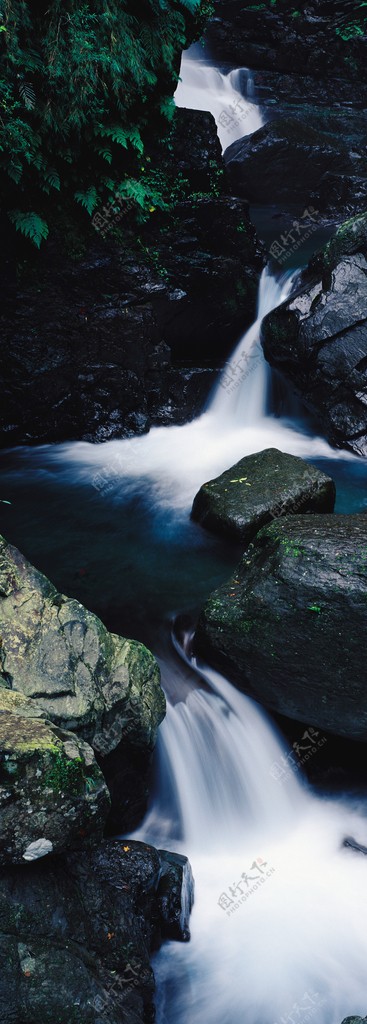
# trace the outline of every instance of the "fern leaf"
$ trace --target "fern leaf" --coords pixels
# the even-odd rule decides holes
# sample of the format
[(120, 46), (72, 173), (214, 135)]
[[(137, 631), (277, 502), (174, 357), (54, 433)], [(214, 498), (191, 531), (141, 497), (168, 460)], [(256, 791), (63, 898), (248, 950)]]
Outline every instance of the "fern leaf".
[(47, 168), (43, 171), (44, 179), (45, 181), (50, 188), (54, 188), (59, 191), (60, 189), (60, 178), (58, 172), (53, 168)]
[(25, 212), (15, 209), (8, 212), (9, 219), (15, 226), (16, 230), (21, 232), (24, 236), (30, 239), (35, 246), (39, 249), (42, 241), (48, 237), (49, 229), (47, 223), (36, 212)]
[(103, 137), (109, 137), (113, 141), (119, 145), (121, 145), (125, 148), (127, 148), (128, 142), (128, 132), (119, 125), (113, 126), (101, 126), (97, 132)]
[(129, 130), (128, 135), (129, 140), (133, 146), (140, 154), (144, 154), (144, 145), (142, 141), (139, 129), (135, 126)]
[(33, 110), (36, 102), (36, 98), (34, 90), (32, 84), (26, 81), (24, 81), (19, 84), (19, 92), (22, 100), (27, 110)]
[(98, 146), (100, 147), (95, 147), (95, 149), (99, 156), (103, 158), (107, 163), (111, 164), (112, 162), (112, 154), (110, 148), (109, 148), (105, 146)]
[(86, 192), (76, 191), (74, 195), (75, 200), (83, 206), (87, 211), (91, 215), (98, 203), (98, 197), (96, 188), (92, 185)]

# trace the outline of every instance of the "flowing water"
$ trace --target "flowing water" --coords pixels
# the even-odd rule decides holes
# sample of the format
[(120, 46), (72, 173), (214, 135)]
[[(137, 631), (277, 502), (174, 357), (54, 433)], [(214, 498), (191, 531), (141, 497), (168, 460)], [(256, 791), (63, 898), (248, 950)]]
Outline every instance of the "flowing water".
[[(148, 814), (136, 836), (189, 854), (196, 881), (196, 900), (192, 917), (192, 940), (189, 944), (166, 943), (155, 959), (158, 1024), (339, 1024), (348, 1013), (367, 1013), (367, 933), (364, 916), (367, 902), (367, 861), (362, 855), (341, 846), (347, 834), (367, 847), (367, 819), (364, 805), (353, 799), (317, 798), (303, 783), (300, 770), (268, 716), (212, 669), (192, 660), (188, 635), (175, 639), (176, 652), (169, 645), (168, 618), (180, 610), (197, 610), (211, 589), (228, 576), (238, 554), (189, 521), (190, 504), (200, 484), (247, 454), (271, 446), (305, 457), (332, 472), (337, 481), (339, 510), (366, 508), (366, 465), (349, 454), (333, 450), (322, 437), (314, 436), (310, 423), (291, 398), (278, 416), (259, 340), (260, 319), (288, 295), (295, 280), (290, 273), (277, 280), (265, 269), (260, 282), (257, 320), (239, 343), (201, 417), (184, 427), (154, 428), (148, 436), (98, 445), (75, 443), (4, 453), (0, 496), (13, 504), (0, 506), (3, 532), (62, 588), (102, 615), (109, 628), (148, 641), (161, 660), (169, 708), (158, 739), (155, 785)], [(234, 90), (236, 78), (216, 77), (217, 117), (225, 91)], [(327, 738), (306, 728), (302, 748), (307, 752), (328, 742)], [(208, 92), (208, 68), (196, 89)]]
[(225, 74), (198, 55), (200, 47), (194, 46), (183, 54), (181, 66), (181, 79), (176, 90), (175, 101), (177, 106), (211, 112), (216, 120), (219, 139), (224, 150), (238, 139), (252, 133), (262, 126), (263, 120), (255, 101), (253, 76), (247, 68), (232, 70)]

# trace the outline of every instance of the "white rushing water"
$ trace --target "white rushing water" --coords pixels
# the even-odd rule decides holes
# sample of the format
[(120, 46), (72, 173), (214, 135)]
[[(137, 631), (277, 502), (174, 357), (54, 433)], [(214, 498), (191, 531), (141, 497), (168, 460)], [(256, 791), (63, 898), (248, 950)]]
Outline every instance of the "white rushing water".
[(255, 323), (243, 336), (226, 366), (203, 414), (192, 422), (182, 426), (156, 427), (144, 436), (98, 444), (81, 442), (45, 447), (44, 452), (45, 468), (55, 462), (62, 463), (66, 476), (88, 482), (102, 492), (108, 488), (109, 500), (119, 501), (129, 485), (145, 490), (150, 487), (155, 504), (186, 515), (197, 491), (203, 482), (217, 475), (246, 455), (271, 447), (306, 458), (353, 459), (350, 453), (332, 449), (322, 437), (312, 435), (304, 422), (276, 417), (267, 408), (267, 380), (270, 372), (264, 359), (259, 339), (261, 321), (264, 315), (284, 300), (289, 293), (292, 277), (287, 273), (276, 279), (266, 267), (262, 274), (259, 289), (258, 311)]
[(232, 70), (225, 75), (198, 55), (198, 48), (194, 46), (182, 55), (180, 79), (175, 95), (176, 106), (212, 112), (216, 121), (218, 134), (223, 151), (236, 140), (252, 133), (262, 126), (263, 120), (258, 107), (255, 102), (253, 77), (246, 68)]
[[(167, 943), (155, 959), (154, 967), (158, 983), (157, 1024), (236, 1024), (339, 1024), (350, 1013), (365, 1015), (367, 1008), (366, 964), (367, 960), (367, 933), (363, 914), (367, 901), (367, 860), (363, 855), (342, 847), (344, 837), (352, 834), (362, 845), (367, 845), (367, 821), (364, 813), (340, 803), (315, 798), (304, 788), (293, 767), (296, 753), (287, 751), (264, 712), (214, 671), (202, 666), (201, 674), (211, 689), (192, 691), (186, 699), (170, 707), (160, 731), (158, 792), (143, 827), (134, 837), (188, 854), (194, 870), (196, 897), (191, 922), (190, 944)], [(299, 756), (309, 757), (328, 740), (319, 731), (305, 728)]]

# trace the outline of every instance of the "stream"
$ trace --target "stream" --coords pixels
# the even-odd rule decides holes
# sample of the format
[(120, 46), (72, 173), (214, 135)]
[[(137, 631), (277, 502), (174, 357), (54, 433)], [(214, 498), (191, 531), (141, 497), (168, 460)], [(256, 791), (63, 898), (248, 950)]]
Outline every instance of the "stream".
[[(189, 943), (165, 943), (155, 958), (158, 1024), (339, 1024), (344, 1016), (367, 1013), (366, 975), (367, 937), (364, 914), (367, 903), (367, 858), (341, 845), (348, 834), (367, 847), (367, 811), (363, 798), (316, 796), (305, 782), (280, 733), (266, 713), (212, 669), (192, 658), (190, 629), (176, 625), (185, 616), (192, 622), (209, 593), (229, 576), (239, 557), (239, 549), (207, 534), (188, 518), (192, 501), (201, 484), (249, 454), (271, 446), (305, 458), (332, 475), (337, 485), (337, 512), (359, 511), (367, 507), (367, 464), (347, 452), (332, 449), (323, 437), (315, 435), (314, 426), (290, 393), (276, 387), (258, 340), (262, 317), (288, 296), (297, 278), (297, 266), (276, 278), (267, 267), (260, 278), (257, 320), (238, 343), (200, 417), (185, 426), (155, 427), (145, 436), (97, 445), (81, 442), (11, 450), (2, 454), (1, 491), (1, 532), (62, 590), (101, 616), (108, 629), (144, 641), (158, 657), (168, 701), (167, 716), (160, 730), (155, 759), (155, 780), (147, 817), (133, 837), (187, 854), (193, 867), (196, 894)], [(262, 125), (250, 74), (245, 68), (225, 74), (189, 56), (184, 58), (177, 103), (214, 111), (224, 145)], [(242, 102), (242, 122), (228, 133), (221, 113)], [(305, 729), (304, 750), (328, 740), (321, 733)], [(307, 257), (300, 249), (296, 257), (300, 267)]]

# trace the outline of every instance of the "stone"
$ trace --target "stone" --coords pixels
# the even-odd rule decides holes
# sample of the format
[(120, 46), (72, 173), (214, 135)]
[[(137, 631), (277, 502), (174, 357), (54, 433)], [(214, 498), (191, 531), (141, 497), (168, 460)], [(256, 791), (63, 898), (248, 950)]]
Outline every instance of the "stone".
[(194, 881), (191, 866), (187, 857), (178, 854), (160, 850), (162, 869), (158, 890), (158, 894), (161, 919), (164, 923), (165, 934), (168, 938), (185, 941), (190, 941), (189, 921), (194, 899)]
[(196, 651), (229, 677), (239, 688), (272, 710), (290, 718), (351, 739), (365, 741), (367, 737), (367, 692), (363, 637), (367, 628), (367, 519), (363, 514), (349, 515), (298, 515), (282, 517), (260, 531), (246, 552), (231, 580), (212, 594), (200, 615), (195, 640)]
[[(114, 827), (131, 829), (143, 814), (147, 792), (147, 775), (159, 725), (165, 715), (165, 699), (161, 686), (158, 666), (152, 654), (140, 643), (109, 633), (100, 620), (77, 601), (64, 596), (14, 548), (0, 537), (0, 612), (1, 660), (0, 685), (11, 691), (16, 690), (35, 701), (51, 722), (62, 730), (71, 730), (79, 740), (90, 744), (103, 768), (108, 784), (118, 795), (118, 806), (112, 808)], [(119, 786), (114, 784), (118, 775)]]
[(281, 515), (309, 512), (333, 512), (336, 492), (334, 482), (322, 472), (300, 458), (272, 449), (267, 449), (256, 454), (245, 457), (217, 478), (202, 485), (194, 500), (191, 517), (206, 528), (247, 545), (262, 526)]
[(361, 169), (361, 155), (349, 149), (326, 123), (325, 129), (318, 127), (316, 117), (310, 121), (294, 116), (283, 116), (266, 124), (250, 136), (235, 141), (225, 152), (224, 157), (233, 193), (242, 196), (252, 203), (264, 203), (264, 196), (267, 204), (284, 203), (288, 204), (297, 203), (305, 209), (311, 200), (319, 204), (324, 175), (338, 167), (338, 174), (357, 175)]
[(322, 429), (332, 443), (363, 455), (367, 454), (367, 269), (366, 216), (351, 221), (340, 230), (322, 253), (315, 256), (296, 293), (264, 319), (261, 330), (261, 339), (266, 359), (291, 382), (307, 407), (315, 414)]
[[(32, 864), (3, 868), (0, 880), (0, 961), (1, 967), (0, 1016), (2, 1024), (104, 1024), (144, 1024), (153, 1018), (154, 978), (149, 956), (167, 936), (166, 923), (161, 913), (160, 881), (168, 853), (131, 840), (103, 842), (97, 850), (45, 858)], [(179, 893), (174, 892), (174, 900), (179, 900)]]
[(1, 809), (0, 864), (31, 862), (47, 856), (97, 845), (102, 839), (110, 807), (108, 790), (101, 771), (97, 764), (91, 747), (71, 733), (59, 729), (46, 719), (46, 715), (34, 701), (17, 692), (0, 687), (0, 805)]

